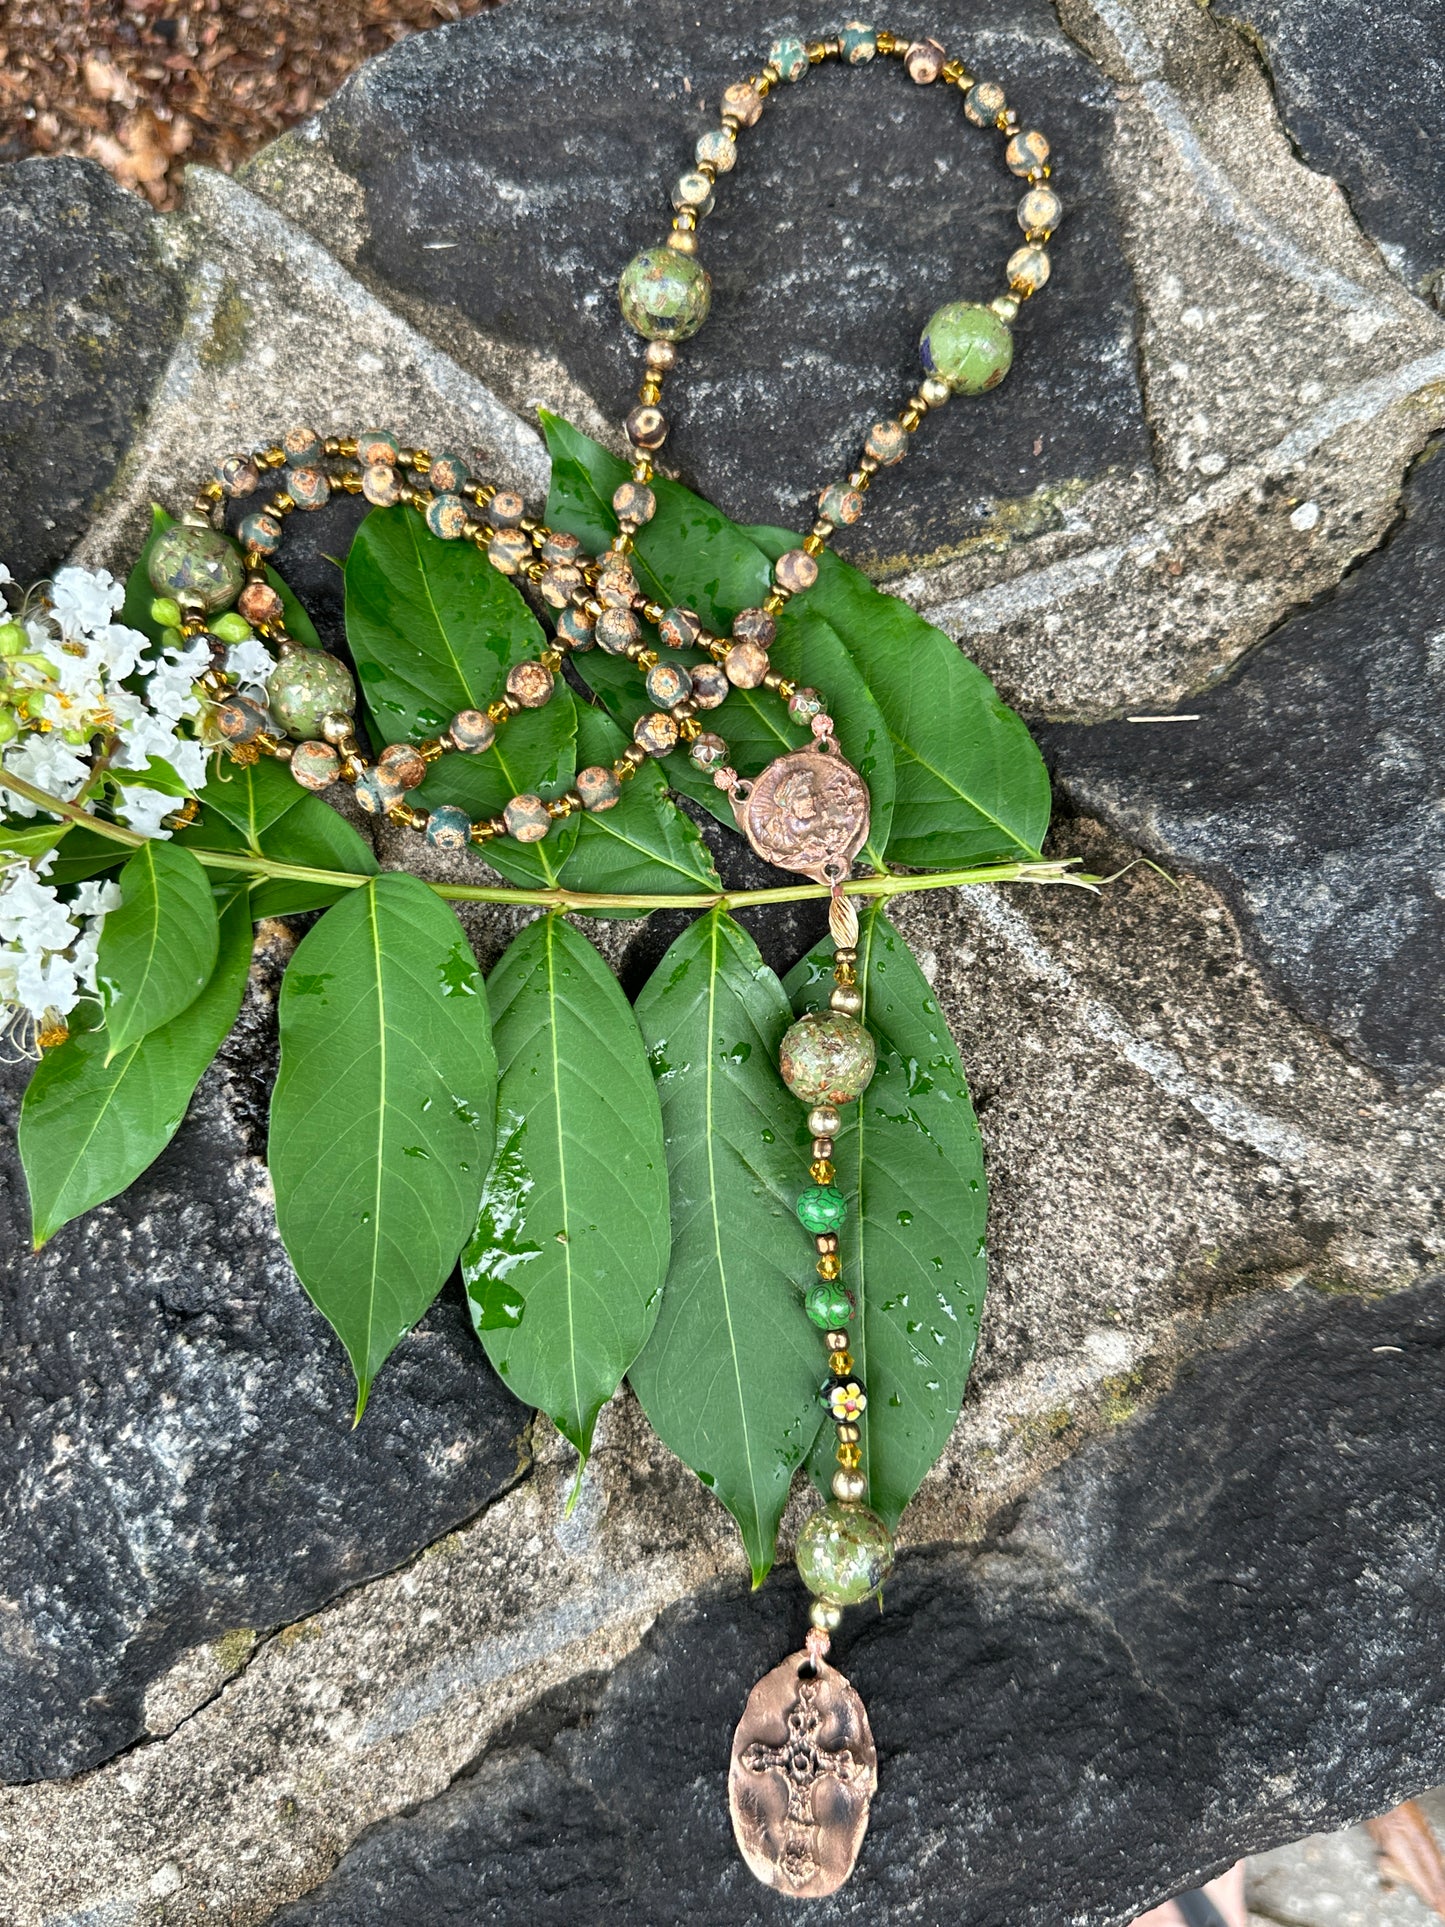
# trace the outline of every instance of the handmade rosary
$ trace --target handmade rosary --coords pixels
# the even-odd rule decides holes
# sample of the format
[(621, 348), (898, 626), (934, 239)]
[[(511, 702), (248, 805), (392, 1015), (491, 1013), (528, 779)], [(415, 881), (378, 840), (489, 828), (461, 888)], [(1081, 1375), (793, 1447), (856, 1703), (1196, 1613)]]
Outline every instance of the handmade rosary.
[[(812, 1160), (796, 1213), (815, 1244), (816, 1274), (802, 1301), (827, 1346), (822, 1398), (837, 1435), (833, 1499), (803, 1524), (795, 1559), (813, 1600), (806, 1645), (755, 1686), (734, 1739), (729, 1787), (734, 1830), (747, 1864), (762, 1881), (800, 1899), (834, 1892), (855, 1865), (876, 1783), (876, 1755), (861, 1698), (825, 1658), (844, 1607), (876, 1594), (893, 1563), (890, 1531), (868, 1506), (861, 1431), (867, 1399), (848, 1345), (854, 1305), (843, 1280), (838, 1234), (848, 1211), (832, 1163), (841, 1110), (868, 1087), (876, 1056), (856, 978), (857, 916), (842, 887), (869, 832), (869, 790), (841, 752), (823, 693), (780, 677), (767, 655), (783, 608), (817, 581), (820, 555), (839, 526), (856, 522), (877, 469), (898, 463), (923, 418), (954, 395), (984, 393), (1008, 373), (1018, 306), (1048, 280), (1046, 244), (1061, 215), (1042, 134), (1023, 128), (998, 85), (977, 79), (932, 40), (912, 41), (851, 21), (831, 40), (778, 39), (760, 73), (723, 90), (720, 126), (697, 141), (695, 165), (675, 182), (671, 233), (627, 263), (618, 289), (623, 317), (648, 343), (638, 403), (625, 419), (634, 467), (612, 498), (620, 532), (602, 557), (582, 555), (578, 540), (529, 518), (519, 494), (473, 478), (461, 456), (405, 447), (383, 430), (326, 439), (304, 426), (264, 449), (223, 459), (184, 515), (153, 542), (148, 569), (157, 592), (175, 602), (184, 635), (210, 641), (211, 665), (202, 675), (215, 735), (239, 762), (278, 756), (309, 791), (347, 782), (364, 810), (422, 832), (434, 848), (452, 852), (506, 837), (533, 843), (575, 811), (606, 812), (644, 761), (680, 749), (727, 794), (742, 834), (764, 860), (829, 886), (835, 970), (829, 1009), (801, 1016), (783, 1036), (779, 1063), (786, 1086), (807, 1106)], [(899, 57), (914, 83), (942, 80), (961, 91), (965, 117), (1004, 134), (1006, 166), (1027, 184), (1017, 211), (1025, 241), (1006, 263), (1007, 292), (984, 304), (954, 301), (933, 314), (920, 340), (925, 377), (895, 418), (874, 422), (855, 470), (822, 490), (810, 534), (776, 561), (767, 599), (737, 615), (726, 639), (707, 632), (693, 612), (644, 598), (628, 558), (656, 507), (653, 458), (670, 426), (659, 407), (664, 380), (709, 313), (711, 278), (697, 257), (697, 228), (773, 90), (828, 59), (858, 66), (878, 54)], [(265, 573), (291, 513), (318, 509), (336, 492), (415, 509), (438, 539), (473, 543), (496, 569), (530, 586), (553, 619), (552, 646), (509, 669), (503, 693), (484, 710), (462, 710), (438, 736), (387, 745), (370, 761), (356, 736), (354, 680), (341, 660), (289, 637), (282, 598)], [(653, 707), (634, 724), (633, 741), (612, 765), (583, 768), (561, 796), (513, 795), (498, 815), (474, 821), (452, 804), (423, 809), (407, 801), (440, 756), (485, 754), (518, 711), (546, 705), (567, 657), (597, 648), (633, 662)], [(727, 742), (700, 721), (735, 689), (768, 689), (814, 740), (748, 779), (731, 767)], [(237, 688), (226, 670), (230, 605), (278, 654), (263, 702)], [(281, 484), (237, 524), (241, 554), (218, 528), (226, 500), (253, 495), (276, 470)], [(698, 657), (686, 665), (664, 656), (645, 639), (644, 622), (673, 654)]]

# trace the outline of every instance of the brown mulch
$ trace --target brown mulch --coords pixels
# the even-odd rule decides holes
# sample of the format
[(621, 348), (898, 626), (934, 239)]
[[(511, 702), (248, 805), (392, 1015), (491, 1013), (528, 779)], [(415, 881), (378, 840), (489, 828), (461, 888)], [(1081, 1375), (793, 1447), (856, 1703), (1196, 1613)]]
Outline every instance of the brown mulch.
[(480, 10), (484, 0), (240, 0), (0, 0), (0, 161), (40, 154), (80, 154), (97, 160), (127, 187), (141, 191), (160, 209), (177, 204), (183, 166), (197, 160), (230, 172), (253, 152), (320, 105), (359, 64), (407, 35)]

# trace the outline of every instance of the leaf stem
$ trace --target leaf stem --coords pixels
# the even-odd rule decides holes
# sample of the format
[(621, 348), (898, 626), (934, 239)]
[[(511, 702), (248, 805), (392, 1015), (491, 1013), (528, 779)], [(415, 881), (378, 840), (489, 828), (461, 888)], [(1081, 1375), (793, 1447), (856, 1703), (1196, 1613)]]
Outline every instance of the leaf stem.
[[(826, 900), (831, 893), (827, 885), (802, 882), (771, 888), (678, 894), (603, 894), (580, 892), (561, 887), (530, 889), (501, 885), (469, 885), (425, 880), (436, 895), (451, 901), (505, 904), (568, 911), (583, 915), (603, 910), (733, 909), (793, 901)], [(1009, 883), (1068, 886), (1097, 894), (1103, 879), (1073, 870), (1078, 858), (978, 865), (916, 874), (883, 873), (854, 878), (842, 885), (845, 895), (888, 899), (897, 895), (944, 888)], [(362, 887), (373, 879), (369, 875), (293, 864), (245, 852), (219, 851), (188, 845), (191, 854), (207, 868), (341, 888)], [(147, 838), (52, 795), (0, 766), (0, 784), (45, 810), (133, 849), (145, 843)]]

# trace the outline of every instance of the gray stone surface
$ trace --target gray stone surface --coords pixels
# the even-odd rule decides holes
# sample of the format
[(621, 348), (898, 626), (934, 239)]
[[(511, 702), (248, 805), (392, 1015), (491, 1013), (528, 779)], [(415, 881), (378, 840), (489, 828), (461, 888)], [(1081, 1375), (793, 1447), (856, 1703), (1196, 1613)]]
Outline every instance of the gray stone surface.
[(1227, 0), (1215, 10), (1236, 17), (1265, 59), (1284, 123), (1306, 162), (1340, 183), (1359, 222), (1409, 284), (1438, 301), (1445, 295), (1445, 149), (1442, 145), (1439, 103), (1445, 84), (1445, 10), (1438, 0), (1399, 0), (1369, 9), (1364, 32), (1360, 7), (1333, 0)]
[(256, 1639), (399, 1562), (482, 1508), (526, 1471), (528, 1414), (501, 1386), (482, 1359), (459, 1296), (441, 1300), (382, 1384), (364, 1426), (350, 1430), (350, 1374), (329, 1330), (298, 1288), (277, 1238), (262, 1156), (274, 1052), (273, 995), (289, 943), (282, 932), (264, 956), (243, 1015), (172, 1146), (126, 1194), (61, 1231), (40, 1254), (27, 1253), (28, 1205), (12, 1132), (22, 1078), (5, 1073), (0, 1181), (0, 1411), (0, 1701), (0, 1778), (13, 1781), (74, 1774), (150, 1733), (172, 1731), (248, 1660)]
[[(1387, 1885), (1381, 1875), (1375, 1842), (1362, 1826), (1332, 1834), (1315, 1835), (1252, 1858), (1247, 1871), (1246, 1891), (1251, 1913), (1251, 1927), (1428, 1927), (1440, 1916), (1406, 1885)], [(1437, 1789), (1417, 1802), (1439, 1841), (1445, 1821), (1445, 1794)]]
[(123, 191), (96, 163), (67, 159), (25, 161), (0, 167), (0, 284), (4, 290), (4, 318), (0, 322), (0, 558), (25, 582), (49, 573), (72, 549), (126, 452), (179, 329), (183, 300), (180, 282), (160, 255), (158, 223), (142, 200)]

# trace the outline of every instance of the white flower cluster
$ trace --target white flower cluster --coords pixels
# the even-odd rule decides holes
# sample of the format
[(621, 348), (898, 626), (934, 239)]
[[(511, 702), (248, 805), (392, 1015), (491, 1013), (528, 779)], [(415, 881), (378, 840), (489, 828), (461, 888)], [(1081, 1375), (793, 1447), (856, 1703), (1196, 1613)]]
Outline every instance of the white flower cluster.
[(62, 901), (57, 888), (43, 881), (43, 872), (54, 859), (46, 856), (33, 863), (17, 863), (0, 875), (0, 1005), (10, 1006), (13, 1018), (7, 1029), (14, 1033), (14, 1014), (30, 1020), (43, 1041), (85, 995), (95, 992), (95, 968), (101, 928), (106, 912), (120, 904), (121, 892), (114, 882), (92, 880), (78, 884), (68, 901)]

